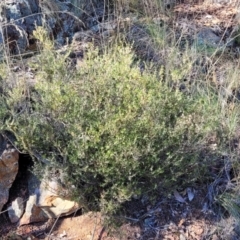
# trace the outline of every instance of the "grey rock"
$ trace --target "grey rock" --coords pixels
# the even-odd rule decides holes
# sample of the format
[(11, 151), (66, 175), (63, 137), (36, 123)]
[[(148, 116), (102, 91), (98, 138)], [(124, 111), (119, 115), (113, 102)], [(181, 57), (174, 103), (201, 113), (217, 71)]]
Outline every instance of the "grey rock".
[(15, 223), (19, 221), (24, 211), (24, 202), (23, 198), (19, 197), (15, 199), (12, 203), (11, 207), (8, 208), (8, 215), (10, 219), (11, 222), (14, 223)]
[(0, 18), (2, 23), (2, 27), (1, 32), (4, 34), (0, 38), (0, 45), (9, 42), (10, 52), (14, 54), (18, 54), (24, 52), (28, 45), (28, 35), (34, 30), (36, 25), (42, 25), (41, 16), (38, 10), (40, 10), (39, 5), (39, 0), (8, 0), (0, 5)]
[[(49, 1), (45, 0), (7, 0), (0, 3), (0, 50), (2, 45), (7, 44), (11, 54), (20, 54), (24, 52), (27, 48), (29, 44), (28, 39), (36, 28), (36, 26), (41, 26), (43, 25), (49, 28), (49, 34), (55, 37), (58, 44), (65, 44), (67, 38), (71, 39), (74, 33), (75, 32), (80, 30), (83, 25), (81, 20), (74, 15), (74, 11), (75, 7), (66, 0), (53, 0)], [(87, 2), (86, 0), (82, 0), (83, 4)]]
[(198, 33), (196, 37), (196, 41), (197, 45), (201, 46), (216, 47), (224, 44), (221, 41), (221, 37), (217, 36), (210, 28), (202, 28)]
[(94, 26), (98, 25), (101, 22), (103, 22), (103, 20), (107, 14), (105, 7), (105, 0), (92, 0), (90, 5), (88, 2), (84, 0), (82, 3), (82, 4), (84, 11), (81, 17), (83, 20), (88, 30), (89, 29), (94, 29)]

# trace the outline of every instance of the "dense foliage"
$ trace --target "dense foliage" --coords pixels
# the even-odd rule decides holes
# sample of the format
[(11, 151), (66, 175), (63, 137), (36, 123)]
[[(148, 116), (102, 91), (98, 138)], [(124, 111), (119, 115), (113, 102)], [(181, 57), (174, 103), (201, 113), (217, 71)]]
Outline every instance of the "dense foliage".
[(222, 126), (221, 119), (218, 115), (219, 106), (215, 95), (208, 92), (208, 99), (202, 91), (193, 95), (182, 93), (178, 88), (169, 86), (169, 81), (164, 76), (162, 68), (159, 78), (153, 71), (140, 72), (138, 66), (133, 64), (134, 56), (130, 47), (120, 44), (112, 49), (107, 49), (100, 55), (97, 49), (90, 46), (84, 59), (80, 63), (77, 71), (72, 70), (67, 58), (68, 53), (64, 55), (54, 52), (49, 46), (29, 64), (37, 70), (34, 86), (30, 86), (25, 79), (19, 79), (15, 85), (9, 86), (1, 98), (2, 105), (1, 112), (2, 128), (11, 131), (17, 136), (19, 147), (29, 153), (34, 157), (39, 156), (50, 161), (51, 165), (63, 170), (66, 174), (65, 184), (73, 187), (71, 193), (81, 199), (87, 200), (90, 208), (100, 206), (103, 211), (114, 212), (120, 204), (134, 196), (139, 196), (146, 193), (150, 196), (156, 196), (156, 191), (164, 188), (166, 193), (184, 184), (200, 180), (206, 172), (207, 168), (210, 163), (206, 163), (203, 151), (206, 151), (206, 143), (209, 136), (213, 133), (218, 134), (218, 129)]

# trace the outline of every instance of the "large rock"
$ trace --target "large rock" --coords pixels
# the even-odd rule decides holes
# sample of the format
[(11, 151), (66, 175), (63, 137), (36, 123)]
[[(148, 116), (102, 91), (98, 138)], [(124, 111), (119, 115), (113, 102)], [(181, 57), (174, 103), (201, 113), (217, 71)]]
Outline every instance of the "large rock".
[(9, 50), (12, 54), (16, 54), (24, 52), (28, 46), (28, 34), (32, 33), (36, 26), (42, 24), (40, 12), (39, 1), (37, 0), (5, 0), (0, 5), (0, 17), (1, 33), (4, 33), (0, 37), (0, 44), (8, 43)]
[[(13, 24), (15, 24), (23, 30), (24, 30), (28, 33), (32, 32), (35, 28), (35, 25), (40, 25), (41, 23), (41, 17), (38, 13), (40, 12), (39, 1), (40, 0), (7, 0), (2, 2), (1, 5), (0, 12), (2, 20), (4, 23), (10, 22)], [(10, 25), (12, 24), (8, 24), (6, 25)]]
[(0, 145), (1, 149), (0, 164), (0, 211), (1, 211), (4, 205), (8, 200), (9, 194), (9, 189), (11, 188), (12, 184), (14, 181), (18, 172), (18, 166), (19, 155), (18, 151), (12, 148), (4, 148), (8, 146), (7, 145), (5, 139), (0, 134)]
[[(73, 14), (74, 10), (76, 7), (65, 0), (61, 1), (55, 0), (47, 1), (49, 0), (8, 0), (0, 2), (0, 44), (7, 44), (9, 48), (10, 53), (15, 54), (23, 53), (29, 46), (29, 37), (31, 37), (33, 32), (37, 26), (41, 26), (43, 25), (48, 28), (50, 34), (54, 36), (58, 43), (63, 44), (65, 43), (67, 38), (71, 38), (74, 32), (80, 30), (82, 26), (82, 22)], [(86, 3), (86, 0), (82, 0), (82, 1)]]

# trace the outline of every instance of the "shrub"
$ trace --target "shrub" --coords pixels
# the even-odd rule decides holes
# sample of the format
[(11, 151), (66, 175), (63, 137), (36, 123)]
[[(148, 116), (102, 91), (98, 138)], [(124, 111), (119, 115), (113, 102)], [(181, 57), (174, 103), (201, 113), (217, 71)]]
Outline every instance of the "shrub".
[(66, 174), (66, 184), (74, 187), (71, 194), (88, 201), (89, 208), (101, 207), (103, 211), (112, 213), (125, 201), (136, 195), (148, 194), (150, 196), (156, 196), (155, 192), (162, 188), (169, 192), (175, 188), (204, 177), (209, 164), (201, 154), (207, 148), (206, 143), (209, 135), (215, 133), (220, 137), (219, 129), (223, 129), (219, 109), (217, 97), (207, 89), (208, 98), (203, 91), (188, 96), (175, 88), (170, 88), (168, 82), (155, 78), (156, 74), (150, 73), (146, 70), (142, 75), (138, 67), (132, 64), (134, 57), (130, 47), (121, 44), (111, 49), (106, 50), (103, 54), (99, 54), (98, 50), (90, 46), (78, 71), (71, 71), (66, 57), (51, 50), (45, 50), (38, 56), (34, 64), (38, 68), (35, 87), (31, 87), (21, 84), (8, 89), (6, 94), (1, 99), (6, 105), (6, 111), (1, 110), (2, 123), (2, 127), (15, 133), (20, 147), (34, 157), (39, 156), (50, 160), (53, 166), (63, 170)]

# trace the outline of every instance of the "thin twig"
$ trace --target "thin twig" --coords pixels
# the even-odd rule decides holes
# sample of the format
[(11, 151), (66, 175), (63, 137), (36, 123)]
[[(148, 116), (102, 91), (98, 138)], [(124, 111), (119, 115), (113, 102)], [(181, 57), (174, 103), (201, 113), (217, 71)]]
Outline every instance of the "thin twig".
[(97, 221), (97, 216), (96, 219), (94, 229), (91, 240), (94, 240), (94, 235), (96, 231)]

